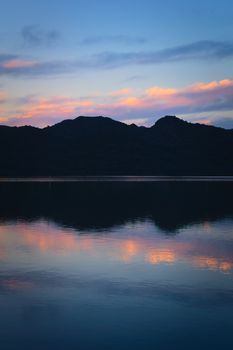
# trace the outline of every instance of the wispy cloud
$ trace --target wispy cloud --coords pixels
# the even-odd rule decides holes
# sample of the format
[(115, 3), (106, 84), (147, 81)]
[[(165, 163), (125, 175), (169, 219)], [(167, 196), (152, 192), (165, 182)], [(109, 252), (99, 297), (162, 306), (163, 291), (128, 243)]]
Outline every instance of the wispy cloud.
[(134, 65), (156, 65), (166, 63), (171, 63), (195, 60), (202, 60), (206, 61), (224, 59), (233, 57), (233, 42), (200, 41), (194, 43), (156, 51), (140, 51), (136, 52), (132, 51), (126, 52), (104, 52), (86, 57), (82, 57), (72, 60), (59, 60), (43, 61), (31, 58), (30, 59), (14, 54), (0, 54), (0, 75), (27, 76), (36, 76), (45, 75), (50, 76), (78, 71), (93, 70), (102, 70), (111, 69)]
[[(95, 98), (86, 99), (82, 98), (52, 97), (53, 98), (32, 97), (22, 100), (21, 105), (9, 114), (8, 123), (14, 125), (30, 124), (35, 125), (42, 126), (56, 122), (66, 118), (73, 118), (79, 115), (103, 115), (112, 117), (129, 122), (131, 119), (135, 124), (137, 119), (140, 125), (143, 119), (147, 124), (154, 122), (156, 118), (166, 114), (171, 114), (191, 116), (190, 120), (198, 121), (209, 124), (217, 120), (216, 115), (224, 112), (233, 110), (233, 80), (229, 79), (218, 81), (214, 81), (206, 83), (198, 83), (179, 89), (167, 87), (168, 88), (153, 86), (139, 93), (134, 93), (134, 90), (123, 89), (113, 92), (113, 94), (99, 95)], [(210, 118), (197, 118), (198, 113), (209, 112)], [(211, 112), (215, 112), (215, 118), (211, 119)], [(228, 118), (233, 121), (233, 116)], [(224, 125), (230, 124), (229, 120)]]
[(142, 44), (146, 43), (147, 40), (145, 38), (141, 37), (132, 37), (125, 35), (106, 35), (104, 36), (91, 36), (87, 37), (80, 42), (83, 45), (92, 46), (90, 45), (109, 44), (116, 44), (133, 45)]
[(233, 56), (233, 42), (202, 41), (174, 47), (156, 51), (124, 52), (104, 52), (93, 56), (83, 62), (79, 62), (83, 67), (96, 68), (115, 68), (128, 65), (150, 65), (191, 60), (210, 60), (227, 58)]
[(6, 96), (4, 92), (0, 91), (0, 104), (4, 103), (6, 100)]
[(128, 88), (124, 88), (122, 89), (116, 90), (109, 93), (110, 96), (117, 97), (130, 95), (132, 93), (132, 89)]
[(35, 47), (38, 46), (49, 46), (57, 42), (60, 38), (60, 33), (56, 30), (45, 30), (40, 27), (41, 26), (35, 25), (29, 25), (23, 27), (21, 32), (24, 43), (27, 45)]
[(18, 55), (10, 54), (6, 54), (2, 53), (2, 55), (0, 52), (0, 65), (7, 62), (18, 58)]
[(33, 59), (22, 58), (21, 56), (13, 55), (0, 55), (0, 75), (10, 76), (15, 77), (28, 77), (51, 76), (58, 75), (73, 71), (73, 67), (69, 62), (59, 61), (40, 61)]
[(228, 129), (233, 129), (233, 114), (232, 112), (232, 117), (219, 117), (215, 119), (214, 118), (213, 124), (214, 122), (214, 125)]

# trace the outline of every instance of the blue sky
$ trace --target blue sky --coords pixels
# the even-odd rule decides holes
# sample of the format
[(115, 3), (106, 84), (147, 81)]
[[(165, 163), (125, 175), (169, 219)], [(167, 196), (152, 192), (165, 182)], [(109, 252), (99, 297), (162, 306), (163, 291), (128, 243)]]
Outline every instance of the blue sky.
[(104, 115), (131, 123), (150, 125), (157, 119), (165, 114), (175, 114), (187, 120), (233, 128), (233, 42), (231, 33), (233, 32), (233, 4), (231, 0), (177, 1), (165, 0), (161, 1), (141, 0), (110, 1), (52, 0), (0, 0), (0, 124), (19, 125), (27, 124), (41, 126), (54, 123), (66, 118), (73, 118), (79, 115)]

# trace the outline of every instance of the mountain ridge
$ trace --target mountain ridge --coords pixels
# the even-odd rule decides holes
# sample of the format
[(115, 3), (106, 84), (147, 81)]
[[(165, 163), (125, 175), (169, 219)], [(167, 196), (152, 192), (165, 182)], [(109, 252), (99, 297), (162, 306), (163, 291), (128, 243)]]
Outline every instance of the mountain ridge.
[(64, 120), (59, 123), (41, 129), (30, 126), (14, 127), (0, 126), (0, 176), (62, 176), (85, 175), (233, 175), (233, 130), (227, 130), (216, 127), (190, 123), (173, 116), (166, 116), (158, 120), (150, 127), (143, 127), (132, 124), (128, 125), (110, 118), (101, 116), (91, 117), (80, 116), (74, 119)]
[(60, 125), (67, 124), (75, 123), (82, 120), (86, 120), (86, 121), (90, 122), (98, 120), (111, 121), (115, 123), (116, 124), (122, 124), (128, 126), (135, 126), (138, 128), (144, 128), (149, 129), (159, 125), (162, 123), (179, 123), (180, 125), (183, 123), (187, 125), (206, 126), (204, 127), (211, 128), (222, 129), (228, 131), (233, 131), (233, 129), (225, 129), (225, 128), (213, 125), (204, 124), (196, 122), (197, 123), (189, 122), (187, 121), (177, 117), (174, 115), (166, 115), (162, 117), (155, 121), (153, 125), (149, 127), (142, 125), (139, 126), (134, 123), (130, 124), (127, 124), (109, 117), (101, 116), (85, 116), (81, 115), (73, 119), (65, 119), (59, 122), (49, 126), (41, 127), (43, 128), (33, 126), (29, 124), (27, 125), (17, 126), (13, 126), (2, 124), (0, 124), (0, 128), (12, 128), (16, 129), (27, 128), (44, 130), (50, 128)]

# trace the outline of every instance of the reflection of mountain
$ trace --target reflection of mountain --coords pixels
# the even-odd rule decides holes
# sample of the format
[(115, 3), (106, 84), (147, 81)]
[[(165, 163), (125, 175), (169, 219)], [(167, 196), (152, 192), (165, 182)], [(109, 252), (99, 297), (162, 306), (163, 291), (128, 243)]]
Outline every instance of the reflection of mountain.
[(14, 128), (0, 125), (0, 157), (1, 161), (0, 176), (78, 175), (120, 175), (233, 175), (232, 153), (233, 149), (233, 131), (202, 125), (187, 123), (175, 117), (168, 116), (158, 120), (152, 128), (139, 127), (118, 122), (108, 118), (98, 117), (93, 118), (81, 117), (71, 120), (66, 120), (53, 126), (42, 129), (27, 127)]
[(227, 217), (233, 217), (233, 208), (232, 204), (233, 192), (233, 184), (216, 182), (164, 182), (148, 183), (144, 182), (134, 183), (107, 182), (91, 183), (79, 182), (81, 183), (26, 183), (22, 184), (12, 183), (0, 184), (0, 220), (14, 220), (18, 218), (29, 220), (34, 220), (40, 218), (47, 218), (65, 226), (73, 227), (78, 230), (95, 230), (107, 228), (137, 220), (150, 219), (163, 230), (171, 233), (180, 227), (191, 223), (215, 220)]

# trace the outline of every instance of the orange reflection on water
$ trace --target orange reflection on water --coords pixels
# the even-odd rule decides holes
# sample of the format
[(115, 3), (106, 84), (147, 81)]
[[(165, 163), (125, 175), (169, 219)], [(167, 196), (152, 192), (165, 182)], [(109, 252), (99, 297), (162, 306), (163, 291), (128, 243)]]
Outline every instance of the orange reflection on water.
[(25, 242), (26, 244), (30, 246), (35, 247), (41, 251), (42, 252), (46, 252), (50, 250), (55, 251), (63, 250), (64, 251), (68, 251), (72, 250), (77, 249), (77, 243), (78, 243), (74, 236), (70, 234), (66, 235), (56, 234), (56, 235), (49, 233), (40, 232), (36, 232), (28, 230), (29, 231), (26, 231), (24, 236)]
[[(45, 222), (29, 223), (24, 223), (20, 222), (13, 225), (0, 225), (0, 260), (17, 258), (17, 252), (25, 246), (31, 249), (35, 249), (44, 255), (52, 253), (61, 256), (73, 254), (85, 253), (85, 259), (96, 257), (99, 259), (106, 260), (112, 259), (124, 262), (131, 262), (137, 259), (152, 265), (167, 264), (174, 264), (180, 261), (187, 263), (195, 267), (207, 269), (223, 271), (224, 272), (233, 269), (233, 258), (230, 250), (219, 250), (218, 245), (213, 243), (210, 245), (209, 241), (201, 240), (181, 240), (177, 237), (168, 239), (156, 236), (151, 239), (140, 237), (111, 236), (111, 234), (97, 235), (88, 234), (82, 235), (68, 228), (60, 228)], [(20, 248), (18, 251), (16, 247)]]
[(126, 240), (123, 240), (120, 245), (121, 247), (121, 251), (119, 255), (118, 253), (118, 257), (123, 261), (128, 262), (139, 253), (140, 249), (140, 244), (136, 240), (130, 239)]
[(227, 271), (233, 268), (233, 263), (228, 261), (223, 261), (220, 259), (219, 259), (212, 257), (202, 256), (198, 256), (193, 259), (193, 264), (198, 267), (201, 268), (206, 268), (210, 269), (217, 270)]
[(177, 260), (177, 256), (176, 253), (168, 250), (166, 251), (161, 251), (154, 249), (147, 255), (147, 261), (152, 264), (154, 265), (162, 263), (173, 263)]
[(21, 223), (17, 225), (19, 233), (17, 237), (23, 245), (35, 248), (41, 252), (45, 253), (50, 251), (56, 253), (66, 253), (68, 254), (73, 251), (88, 251), (93, 249), (93, 240), (87, 237), (84, 239), (79, 239), (78, 236), (73, 233), (72, 230), (65, 229), (61, 229), (42, 222), (37, 224), (33, 226)]

